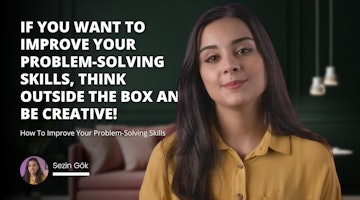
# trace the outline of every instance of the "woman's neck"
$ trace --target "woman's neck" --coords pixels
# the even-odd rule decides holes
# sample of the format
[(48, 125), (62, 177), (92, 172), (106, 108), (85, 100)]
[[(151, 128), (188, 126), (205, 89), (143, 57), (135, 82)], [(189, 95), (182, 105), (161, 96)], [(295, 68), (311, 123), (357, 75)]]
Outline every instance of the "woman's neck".
[(217, 109), (217, 115), (219, 130), (222, 137), (225, 143), (232, 147), (240, 156), (243, 160), (247, 154), (251, 152), (260, 142), (267, 128), (263, 122), (263, 118), (256, 106), (241, 108), (237, 109), (220, 107), (218, 105)]

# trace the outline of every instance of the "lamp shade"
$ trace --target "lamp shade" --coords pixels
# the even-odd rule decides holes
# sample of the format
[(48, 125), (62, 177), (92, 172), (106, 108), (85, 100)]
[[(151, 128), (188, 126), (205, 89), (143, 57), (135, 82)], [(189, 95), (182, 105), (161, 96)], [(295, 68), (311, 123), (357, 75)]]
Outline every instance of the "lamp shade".
[(338, 84), (337, 76), (335, 72), (335, 67), (333, 66), (327, 66), (326, 68), (326, 72), (324, 78), (324, 84), (327, 86), (337, 86)]
[(326, 93), (326, 89), (324, 84), (322, 82), (322, 78), (319, 76), (314, 76), (312, 80), (312, 84), (310, 88), (310, 94), (314, 96), (321, 96), (325, 94)]

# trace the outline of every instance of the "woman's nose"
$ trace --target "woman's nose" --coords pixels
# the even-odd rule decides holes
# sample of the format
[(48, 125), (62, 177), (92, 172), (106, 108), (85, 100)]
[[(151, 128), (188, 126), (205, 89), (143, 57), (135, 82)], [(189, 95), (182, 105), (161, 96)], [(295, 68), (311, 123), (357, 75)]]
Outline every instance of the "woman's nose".
[(241, 65), (239, 60), (233, 55), (228, 55), (230, 56), (226, 56), (223, 61), (224, 61), (223, 64), (223, 73), (235, 73), (241, 70)]

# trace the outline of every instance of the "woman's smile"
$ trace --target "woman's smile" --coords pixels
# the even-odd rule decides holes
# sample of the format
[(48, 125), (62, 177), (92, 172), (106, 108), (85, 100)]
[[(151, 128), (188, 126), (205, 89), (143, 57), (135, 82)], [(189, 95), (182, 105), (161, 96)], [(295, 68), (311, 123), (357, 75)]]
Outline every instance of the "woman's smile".
[(245, 79), (241, 80), (237, 80), (226, 82), (226, 83), (221, 85), (221, 87), (226, 88), (224, 89), (234, 90), (242, 87), (248, 80), (249, 79)]

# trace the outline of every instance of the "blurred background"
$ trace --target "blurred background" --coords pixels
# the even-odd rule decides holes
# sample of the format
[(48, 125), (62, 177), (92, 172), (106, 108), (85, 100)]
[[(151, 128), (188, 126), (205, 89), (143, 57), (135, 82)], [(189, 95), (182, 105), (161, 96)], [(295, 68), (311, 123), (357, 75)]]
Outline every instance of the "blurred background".
[[(10, 75), (5, 75), (3, 84), (6, 98), (4, 117), (6, 130), (4, 140), (9, 146), (2, 149), (6, 176), (4, 187), (5, 196), (25, 195), (35, 191), (45, 195), (66, 196), (68, 192), (68, 177), (48, 177), (45, 183), (33, 188), (20, 178), (19, 169), (22, 160), (31, 155), (39, 155), (49, 163), (68, 160), (68, 147), (78, 140), (73, 137), (19, 137), (19, 131), (23, 129), (28, 130), (46, 129), (53, 130), (73, 130), (76, 126), (92, 127), (97, 123), (118, 123), (132, 125), (147, 125), (171, 123), (175, 121), (177, 103), (82, 103), (81, 107), (118, 107), (118, 116), (116, 121), (72, 120), (65, 121), (29, 120), (20, 121), (20, 107), (78, 107), (78, 104), (35, 103), (37, 104), (21, 103), (19, 95), (22, 90), (35, 90), (40, 88), (20, 87), (20, 73), (32, 71), (29, 69), (20, 69), (20, 55), (123, 55), (163, 55), (165, 59), (165, 67), (161, 69), (120, 70), (127, 73), (127, 86), (85, 86), (75, 85), (72, 89), (61, 86), (42, 87), (41, 89), (62, 90), (176, 90), (177, 78), (182, 62), (188, 37), (192, 26), (199, 15), (212, 6), (228, 2), (224, 0), (170, 1), (159, 0), (155, 1), (137, 0), (104, 0), (100, 1), (90, 0), (34, 0), (30, 1), (16, 0), (4, 8), (9, 11), (2, 30), (5, 35), (2, 47), (5, 54), (4, 71), (10, 70)], [(254, 11), (267, 30), (272, 40), (281, 63), (291, 99), (301, 120), (311, 130), (324, 136), (332, 146), (340, 148), (339, 154), (335, 156), (335, 160), (344, 195), (360, 195), (360, 144), (360, 133), (358, 127), (360, 123), (360, 90), (359, 43), (358, 12), (360, 6), (358, 0), (349, 0), (345, 1), (333, 0), (333, 10), (329, 9), (329, 0), (319, 1), (317, 13), (314, 0), (237, 0)], [(45, 35), (48, 37), (60, 38), (65, 37), (109, 37), (114, 38), (131, 37), (136, 39), (137, 52), (98, 51), (92, 50), (85, 52), (65, 51), (37, 52), (20, 52), (20, 38), (25, 37), (33, 38), (46, 36), (36, 33), (20, 35), (20, 21), (29, 21), (33, 20), (56, 21), (95, 20), (140, 20), (146, 23), (146, 31), (141, 34), (122, 35), (122, 33), (99, 35), (94, 34), (84, 35), (74, 33)], [(338, 86), (325, 86), (326, 93), (319, 96), (312, 96), (309, 91), (314, 76), (324, 77), (328, 65), (334, 66), (338, 81)], [(53, 69), (52, 72), (60, 73), (67, 72), (74, 76), (79, 72), (119, 72), (119, 69)], [(347, 155), (349, 149), (352, 153)]]

